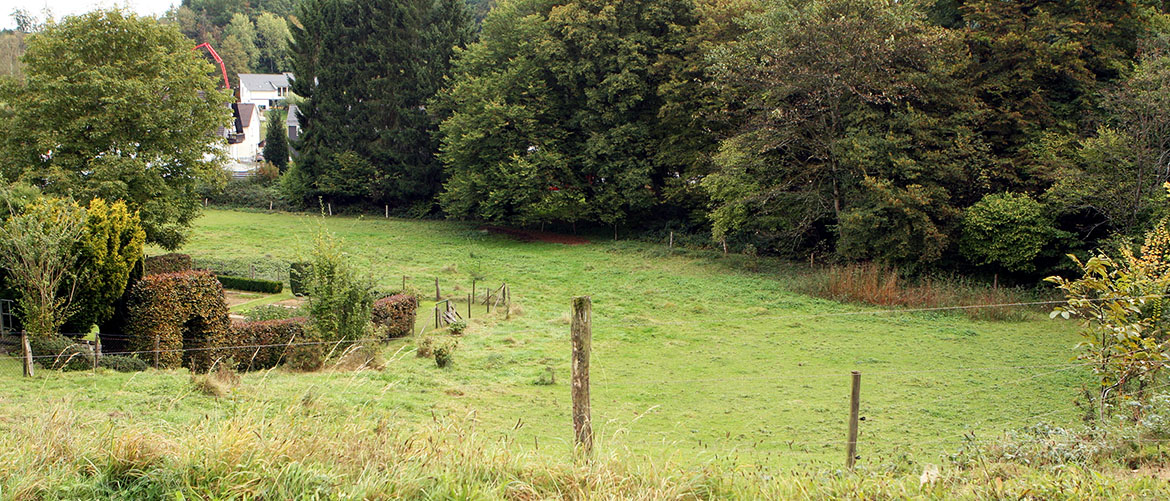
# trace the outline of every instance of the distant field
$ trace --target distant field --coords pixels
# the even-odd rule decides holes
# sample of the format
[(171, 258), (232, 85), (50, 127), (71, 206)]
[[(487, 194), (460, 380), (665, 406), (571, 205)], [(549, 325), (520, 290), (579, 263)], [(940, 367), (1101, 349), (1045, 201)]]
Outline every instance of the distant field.
[[(471, 290), (471, 274), (481, 274), (492, 288), (507, 280), (522, 311), (507, 321), (476, 308), (452, 367), (438, 370), (430, 359), (415, 359), (413, 338), (390, 343), (384, 371), (303, 373), (249, 373), (233, 396), (217, 399), (192, 392), (186, 372), (123, 374), (42, 373), (28, 381), (5, 369), (0, 394), (0, 430), (5, 419), (63, 406), (89, 419), (135, 423), (166, 435), (251, 412), (279, 426), (290, 410), (309, 401), (324, 434), (333, 426), (415, 426), (439, 416), (456, 416), (474, 423), (480, 438), (505, 443), (508, 448), (567, 458), (570, 438), (568, 307), (571, 295), (593, 296), (593, 416), (600, 449), (694, 464), (838, 466), (843, 462), (850, 370), (863, 372), (860, 465), (871, 468), (941, 461), (940, 456), (961, 446), (963, 433), (986, 436), (1039, 421), (1069, 425), (1079, 421), (1072, 402), (1088, 373), (1070, 364), (1077, 338), (1074, 325), (1036, 312), (1023, 322), (976, 322), (954, 313), (859, 314), (869, 308), (826, 301), (791, 292), (789, 273), (781, 266), (765, 266), (759, 273), (740, 270), (735, 259), (701, 253), (668, 253), (661, 245), (601, 240), (582, 245), (523, 242), (458, 223), (333, 217), (327, 227), (346, 241), (351, 256), (385, 287), (398, 287), (404, 274), (427, 297), (437, 275), (444, 290), (459, 298)], [(306, 252), (319, 222), (309, 216), (207, 210), (183, 252), (206, 258), (275, 258), (295, 260)], [(556, 385), (536, 385), (548, 366), (556, 372)], [(424, 303), (419, 326), (429, 323), (429, 303)]]

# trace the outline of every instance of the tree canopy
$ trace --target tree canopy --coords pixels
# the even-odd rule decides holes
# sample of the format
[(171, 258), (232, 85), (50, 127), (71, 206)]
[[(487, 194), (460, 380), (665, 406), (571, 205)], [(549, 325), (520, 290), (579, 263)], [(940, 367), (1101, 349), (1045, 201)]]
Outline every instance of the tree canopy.
[(221, 166), (222, 140), (215, 131), (228, 123), (228, 95), (221, 91), (210, 66), (175, 27), (117, 10), (108, 10), (66, 18), (29, 37), (24, 84), (7, 88), (11, 95), (2, 99), (10, 109), (2, 140), (5, 155), (0, 160), (0, 173), (7, 179), (20, 179), (42, 188), (46, 193), (70, 196), (84, 202), (94, 198), (123, 201), (140, 214), (148, 242), (173, 250), (184, 241), (191, 221), (199, 214), (201, 205), (195, 195), (195, 184), (216, 174)]

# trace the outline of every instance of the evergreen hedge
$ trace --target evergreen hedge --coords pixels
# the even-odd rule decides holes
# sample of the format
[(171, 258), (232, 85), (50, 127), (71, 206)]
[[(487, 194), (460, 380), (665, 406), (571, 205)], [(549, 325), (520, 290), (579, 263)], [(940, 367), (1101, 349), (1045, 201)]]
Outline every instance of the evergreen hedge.
[(226, 275), (219, 275), (216, 277), (225, 288), (236, 290), (257, 292), (275, 294), (280, 293), (283, 289), (283, 283), (276, 281)]

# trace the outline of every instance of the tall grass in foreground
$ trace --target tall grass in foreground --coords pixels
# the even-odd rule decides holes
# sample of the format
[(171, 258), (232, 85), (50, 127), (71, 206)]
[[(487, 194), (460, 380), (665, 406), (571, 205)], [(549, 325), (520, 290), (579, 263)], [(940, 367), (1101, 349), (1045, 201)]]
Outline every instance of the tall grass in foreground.
[(0, 499), (420, 499), (811, 499), (844, 498), (886, 499), (999, 498), (1082, 499), (1151, 498), (1170, 496), (1170, 483), (1121, 471), (1088, 471), (1073, 467), (1044, 470), (1017, 465), (991, 464), (968, 470), (945, 469), (924, 479), (916, 472), (779, 471), (766, 465), (711, 464), (688, 468), (619, 453), (602, 454), (593, 460), (573, 459), (567, 450), (560, 459), (532, 452), (519, 452), (506, 440), (475, 431), (473, 420), (436, 419), (432, 424), (407, 430), (372, 416), (325, 423), (308, 402), (266, 413), (250, 409), (224, 421), (206, 421), (178, 429), (165, 425), (126, 424), (115, 418), (81, 416), (65, 404), (0, 423)]
[[(812, 270), (802, 281), (801, 292), (832, 300), (862, 303), (880, 306), (918, 308), (938, 308), (958, 306), (991, 305), (1000, 305), (1036, 301), (1036, 294), (1019, 288), (995, 288), (957, 277), (924, 277), (913, 281), (905, 278), (895, 268), (875, 263), (856, 263), (843, 265), (832, 265)], [(1030, 308), (1018, 306), (994, 306), (958, 309), (965, 315), (975, 320), (1021, 320)], [(1044, 307), (1032, 307), (1031, 310), (1040, 310)]]

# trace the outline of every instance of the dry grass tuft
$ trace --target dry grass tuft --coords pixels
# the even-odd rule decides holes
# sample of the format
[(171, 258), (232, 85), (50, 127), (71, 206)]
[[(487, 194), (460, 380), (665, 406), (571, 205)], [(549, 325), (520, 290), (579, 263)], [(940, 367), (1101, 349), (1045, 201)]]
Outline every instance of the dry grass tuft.
[(191, 377), (191, 382), (197, 392), (210, 396), (220, 398), (228, 395), (240, 383), (240, 378), (239, 374), (232, 370), (221, 365), (206, 374), (193, 374)]

